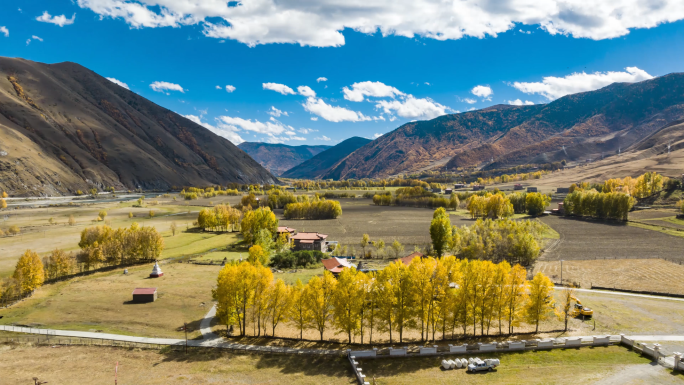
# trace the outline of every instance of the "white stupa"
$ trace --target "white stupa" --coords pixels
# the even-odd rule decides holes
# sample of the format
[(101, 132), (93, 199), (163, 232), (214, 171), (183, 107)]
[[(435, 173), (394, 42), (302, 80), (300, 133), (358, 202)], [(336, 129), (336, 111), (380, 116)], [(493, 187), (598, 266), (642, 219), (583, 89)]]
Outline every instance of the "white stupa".
[(152, 271), (152, 272), (150, 275), (151, 278), (155, 278), (163, 276), (164, 274), (159, 266), (157, 262), (156, 261)]

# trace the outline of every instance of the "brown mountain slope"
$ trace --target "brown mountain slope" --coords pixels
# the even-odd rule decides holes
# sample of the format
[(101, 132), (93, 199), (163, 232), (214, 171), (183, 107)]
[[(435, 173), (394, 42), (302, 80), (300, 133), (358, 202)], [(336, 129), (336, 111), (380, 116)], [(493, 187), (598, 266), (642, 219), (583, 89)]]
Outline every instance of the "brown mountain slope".
[(337, 179), (372, 177), (383, 177), (409, 171), (414, 171), (449, 158), (459, 151), (498, 137), (508, 130), (520, 124), (535, 114), (543, 106), (518, 106), (499, 105), (477, 111), (451, 115), (445, 115), (429, 121), (421, 121), (408, 123), (360, 148), (334, 166), (322, 177)]
[(282, 176), (288, 178), (315, 179), (319, 178), (330, 170), (329, 169), (358, 149), (372, 141), (369, 139), (358, 137), (351, 137), (328, 149), (306, 161), (286, 171)]
[(330, 148), (332, 146), (320, 145), (309, 145), (291, 146), (283, 144), (275, 144), (256, 142), (243, 142), (237, 146), (244, 151), (265, 168), (275, 175), (279, 176), (284, 172), (296, 166), (318, 154)]
[(473, 166), (498, 168), (525, 163), (543, 163), (562, 160), (577, 161), (623, 151), (665, 125), (684, 117), (684, 74), (676, 73), (634, 84), (616, 83), (599, 90), (566, 96), (546, 105), (518, 106), (497, 105), (478, 111), (442, 116), (432, 120), (406, 124), (361, 148), (336, 165), (323, 177), (337, 179), (371, 177), (382, 177), (425, 169), (445, 167), (449, 169)]
[(69, 194), (79, 189), (113, 186), (117, 188), (168, 188), (172, 186), (216, 184), (230, 182), (272, 182), (276, 179), (255, 161), (227, 140), (173, 112), (161, 107), (77, 64), (67, 62), (49, 65), (21, 59), (0, 58), (0, 188), (16, 195), (54, 195)]

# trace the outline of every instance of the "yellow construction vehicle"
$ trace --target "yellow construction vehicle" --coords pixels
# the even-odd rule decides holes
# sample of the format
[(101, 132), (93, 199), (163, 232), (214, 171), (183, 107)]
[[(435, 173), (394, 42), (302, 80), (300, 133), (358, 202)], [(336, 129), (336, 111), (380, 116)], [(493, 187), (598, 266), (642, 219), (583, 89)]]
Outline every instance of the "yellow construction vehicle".
[(570, 314), (572, 317), (576, 317), (583, 316), (583, 318), (591, 318), (593, 315), (593, 310), (587, 307), (583, 306), (580, 300), (573, 296), (572, 299), (576, 302)]

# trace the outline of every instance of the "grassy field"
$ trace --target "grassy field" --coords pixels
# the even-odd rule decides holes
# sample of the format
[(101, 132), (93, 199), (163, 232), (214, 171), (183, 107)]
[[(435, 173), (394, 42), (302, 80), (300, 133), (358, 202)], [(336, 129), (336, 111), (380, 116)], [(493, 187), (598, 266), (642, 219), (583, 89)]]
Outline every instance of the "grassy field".
[[(54, 284), (44, 285), (32, 297), (6, 309), (0, 309), (1, 323), (37, 326), (48, 328), (87, 331), (98, 331), (130, 335), (175, 338), (184, 338), (184, 333), (176, 330), (186, 322), (195, 330), (188, 336), (192, 338), (199, 337), (199, 322), (213, 305), (211, 291), (219, 271), (220, 266), (203, 266), (187, 264), (163, 264), (162, 269), (165, 276), (154, 279), (148, 278), (152, 265), (129, 268), (129, 275), (122, 274), (123, 269), (118, 269), (112, 272), (98, 273), (92, 275)], [(158, 299), (155, 303), (139, 304), (130, 304), (132, 290), (137, 287), (156, 287), (158, 291)]]
[(319, 384), (355, 384), (347, 358), (326, 358), (292, 355), (241, 355), (213, 351), (193, 352), (187, 355), (179, 352), (160, 353), (153, 351), (100, 347), (35, 347), (12, 345), (0, 345), (0, 384), (33, 384), (33, 376), (52, 384), (101, 384), (114, 382), (114, 368), (118, 362), (118, 383), (143, 385), (172, 384)]
[[(667, 293), (684, 294), (684, 265), (678, 264), (660, 259), (611, 259), (609, 260), (568, 260), (563, 262), (563, 282), (568, 283), (579, 283), (582, 288), (591, 288), (592, 285), (601, 287)], [(534, 273), (541, 272), (548, 276), (556, 283), (560, 282), (560, 261), (538, 261), (534, 268)]]
[[(525, 353), (498, 354), (494, 357), (500, 359), (501, 365), (496, 371), (488, 373), (469, 374), (464, 370), (443, 370), (439, 367), (442, 357), (427, 357), (423, 358), (363, 360), (359, 363), (368, 378), (376, 378), (376, 385), (393, 384), (414, 384), (418, 383), (441, 384), (523, 384), (568, 384), (591, 383), (619, 372), (630, 369), (634, 365), (648, 366), (650, 360), (619, 346), (609, 347), (544, 351)], [(661, 368), (662, 378), (667, 380), (670, 375), (665, 368)], [(483, 359), (490, 355), (479, 355)], [(683, 375), (678, 375), (680, 382)]]

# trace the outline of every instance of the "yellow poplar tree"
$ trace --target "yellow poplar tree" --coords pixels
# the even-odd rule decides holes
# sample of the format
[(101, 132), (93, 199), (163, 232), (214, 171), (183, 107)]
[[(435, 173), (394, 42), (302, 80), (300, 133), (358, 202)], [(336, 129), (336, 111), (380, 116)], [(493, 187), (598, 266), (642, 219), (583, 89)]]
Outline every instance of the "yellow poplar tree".
[(254, 292), (252, 304), (252, 321), (257, 331), (257, 336), (261, 336), (262, 327), (265, 335), (266, 332), (266, 324), (269, 314), (268, 308), (269, 306), (269, 294), (270, 288), (273, 283), (273, 274), (270, 269), (261, 265), (255, 265), (256, 269), (253, 282), (253, 288)]
[(323, 277), (316, 276), (311, 279), (306, 286), (303, 292), (305, 303), (311, 315), (311, 324), (320, 334), (320, 339), (322, 342), (327, 323), (333, 315), (332, 301), (337, 282), (330, 272), (324, 271)]
[(5, 200), (6, 199), (0, 199), (0, 209), (3, 209), (7, 208), (7, 204)]
[(217, 317), (226, 325), (231, 325), (237, 323), (240, 331), (240, 335), (244, 336), (246, 332), (246, 323), (247, 313), (250, 308), (253, 299), (254, 291), (254, 281), (256, 274), (256, 267), (248, 262), (243, 262), (239, 264), (228, 264), (222, 268), (218, 275), (216, 288), (212, 290), (213, 297), (217, 302)]
[(247, 261), (254, 265), (265, 265), (268, 261), (268, 254), (264, 251), (262, 247), (258, 245), (254, 245), (249, 249)]
[(538, 272), (529, 284), (529, 300), (524, 310), (526, 323), (535, 325), (535, 333), (537, 333), (539, 329), (539, 323), (550, 318), (555, 306), (555, 301), (553, 295), (554, 285), (548, 277)]
[(300, 332), (300, 341), (303, 337), (303, 331), (311, 321), (311, 314), (306, 302), (306, 298), (304, 295), (305, 286), (300, 279), (297, 279), (296, 284), (292, 287), (289, 310), (287, 316), (289, 321), (295, 325)]
[(515, 265), (511, 270), (507, 281), (506, 300), (506, 306), (505, 313), (508, 319), (509, 330), (509, 334), (513, 334), (514, 327), (519, 325), (522, 320), (524, 306), (528, 297), (527, 291), (528, 286), (526, 280), (527, 270), (520, 265)]
[(270, 319), (272, 327), (272, 336), (275, 336), (275, 330), (278, 324), (286, 319), (289, 309), (292, 297), (292, 288), (281, 279), (279, 277), (269, 292), (269, 303)]
[(421, 341), (424, 341), (428, 335), (428, 331), (425, 326), (429, 326), (430, 317), (432, 313), (432, 308), (434, 304), (434, 287), (435, 283), (433, 279), (437, 263), (435, 259), (429, 258), (414, 258), (409, 267), (409, 273), (411, 277), (414, 288), (411, 294), (413, 297), (412, 302), (415, 306), (415, 315), (417, 320), (420, 324), (421, 336)]
[(25, 293), (30, 292), (40, 287), (44, 281), (44, 269), (43, 264), (38, 254), (28, 249), (20, 258), (16, 266), (13, 276), (19, 283), (22, 292)]
[(441, 258), (444, 252), (448, 247), (452, 231), (449, 216), (445, 209), (441, 207), (435, 210), (431, 224), (429, 229), (433, 248), (437, 256)]
[(362, 322), (361, 313), (362, 315), (365, 299), (365, 281), (361, 279), (365, 274), (360, 272), (353, 268), (346, 268), (338, 275), (337, 286), (332, 296), (333, 314), (333, 325), (341, 332), (347, 334), (349, 343), (352, 343), (352, 335), (361, 329)]

